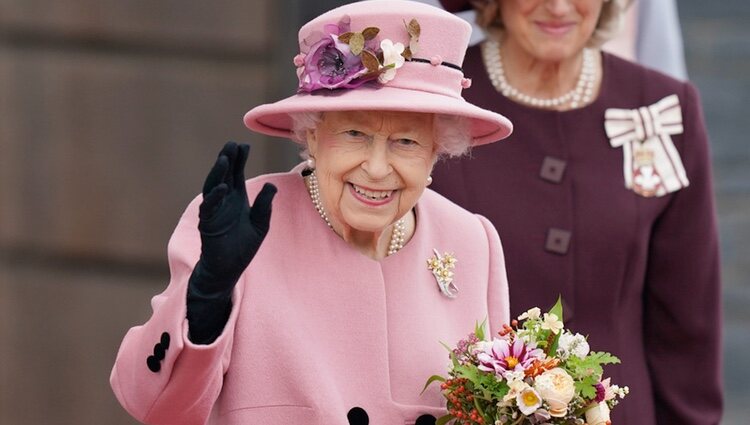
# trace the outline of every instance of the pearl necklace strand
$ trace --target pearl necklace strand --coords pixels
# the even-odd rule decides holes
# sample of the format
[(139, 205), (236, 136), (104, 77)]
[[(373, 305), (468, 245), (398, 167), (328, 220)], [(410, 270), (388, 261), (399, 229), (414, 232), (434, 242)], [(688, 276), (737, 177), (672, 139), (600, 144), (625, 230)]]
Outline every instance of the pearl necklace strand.
[(596, 78), (596, 58), (594, 49), (584, 48), (583, 53), (583, 63), (578, 80), (574, 89), (558, 97), (545, 99), (533, 97), (523, 93), (508, 83), (505, 74), (500, 51), (500, 41), (493, 39), (489, 39), (481, 45), (484, 62), (491, 81), (494, 87), (505, 96), (512, 98), (522, 103), (536, 107), (549, 108), (555, 108), (567, 105), (572, 109), (590, 103), (593, 95)]
[[(329, 228), (334, 229), (322, 205), (317, 177), (314, 170), (307, 176), (306, 185), (313, 204), (320, 216), (325, 222)], [(393, 226), (387, 255), (389, 256), (394, 254), (403, 248), (405, 242), (406, 226), (406, 218), (404, 217), (395, 222)]]

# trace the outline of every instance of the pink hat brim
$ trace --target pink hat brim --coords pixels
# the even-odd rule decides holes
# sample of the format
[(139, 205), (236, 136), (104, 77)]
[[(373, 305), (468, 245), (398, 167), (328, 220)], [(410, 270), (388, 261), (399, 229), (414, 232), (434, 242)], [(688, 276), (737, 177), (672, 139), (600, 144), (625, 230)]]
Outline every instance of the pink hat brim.
[(289, 113), (340, 111), (397, 111), (444, 114), (466, 117), (472, 122), (470, 130), (474, 146), (490, 143), (506, 138), (512, 131), (512, 123), (502, 115), (478, 107), (459, 98), (423, 91), (381, 85), (375, 86), (365, 85), (356, 89), (320, 90), (313, 93), (299, 93), (274, 103), (260, 105), (247, 112), (244, 118), (245, 125), (250, 129), (262, 134), (288, 138), (292, 136), (291, 130), (292, 122)]

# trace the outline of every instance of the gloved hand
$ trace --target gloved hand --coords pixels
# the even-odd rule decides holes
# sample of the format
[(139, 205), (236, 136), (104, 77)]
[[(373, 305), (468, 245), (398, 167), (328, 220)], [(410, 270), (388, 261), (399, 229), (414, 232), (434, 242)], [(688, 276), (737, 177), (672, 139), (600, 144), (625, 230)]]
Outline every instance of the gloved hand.
[(203, 296), (226, 293), (232, 289), (260, 247), (269, 229), (272, 200), (277, 190), (274, 185), (267, 183), (256, 197), (253, 206), (249, 205), (245, 186), (244, 169), (250, 148), (247, 144), (238, 145), (230, 141), (222, 149), (203, 186), (203, 201), (199, 208), (199, 228), (201, 240), (201, 255), (191, 278), (191, 286)]
[(189, 279), (187, 297), (187, 314), (190, 341), (197, 344), (210, 344), (221, 334), (231, 312), (231, 291), (259, 249), (269, 229), (272, 200), (278, 190), (270, 183), (265, 184), (257, 196), (252, 207), (249, 205), (245, 186), (244, 169), (250, 147), (229, 142), (224, 146), (206, 179), (203, 189), (203, 200), (199, 207), (199, 229), (201, 240), (201, 255)]

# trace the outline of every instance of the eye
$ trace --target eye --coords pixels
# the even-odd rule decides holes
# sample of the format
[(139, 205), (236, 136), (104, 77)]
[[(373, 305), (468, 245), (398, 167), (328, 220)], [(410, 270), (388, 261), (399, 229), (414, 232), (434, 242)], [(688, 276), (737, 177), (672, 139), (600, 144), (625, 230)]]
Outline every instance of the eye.
[(348, 130), (345, 132), (348, 136), (358, 138), (364, 137), (366, 136), (365, 133), (361, 132), (362, 131), (355, 130), (351, 129), (353, 130)]
[(396, 140), (396, 143), (401, 146), (408, 147), (412, 146), (416, 146), (419, 144), (416, 140), (405, 138), (401, 138)]

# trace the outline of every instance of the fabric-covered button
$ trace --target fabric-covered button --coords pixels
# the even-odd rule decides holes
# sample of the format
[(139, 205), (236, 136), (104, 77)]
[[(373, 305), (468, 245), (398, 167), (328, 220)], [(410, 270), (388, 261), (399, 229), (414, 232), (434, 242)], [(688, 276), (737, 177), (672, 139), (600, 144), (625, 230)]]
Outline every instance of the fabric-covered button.
[(554, 253), (563, 255), (568, 252), (571, 236), (571, 232), (569, 231), (557, 228), (550, 228), (548, 231), (545, 246), (545, 250)]
[(163, 347), (165, 350), (169, 349), (170, 343), (170, 338), (171, 340), (169, 333), (165, 332), (164, 331), (161, 335), (160, 342)]
[(165, 350), (162, 345), (161, 343), (157, 343), (154, 347), (154, 355), (157, 359), (161, 361), (165, 358)]
[(559, 183), (562, 181), (564, 173), (566, 166), (566, 161), (550, 156), (546, 156), (543, 161), (540, 172), (540, 177), (545, 180), (554, 183)]
[(350, 425), (369, 425), (369, 417), (367, 413), (363, 408), (359, 407), (355, 407), (350, 409), (347, 415), (348, 420)]
[(415, 425), (435, 425), (436, 421), (435, 417), (429, 414), (426, 414), (422, 415), (416, 420)]
[(146, 360), (147, 365), (150, 371), (156, 373), (160, 371), (161, 366), (160, 362), (155, 356), (151, 355)]

